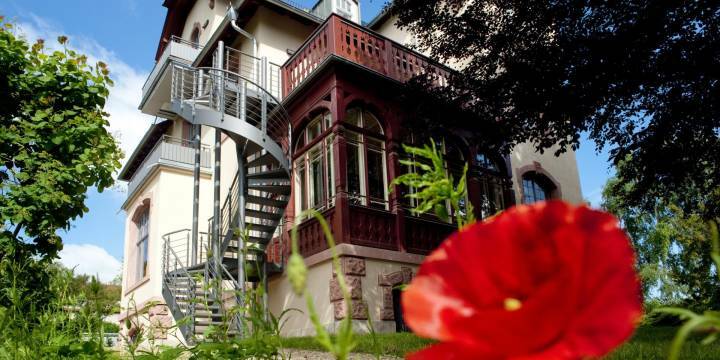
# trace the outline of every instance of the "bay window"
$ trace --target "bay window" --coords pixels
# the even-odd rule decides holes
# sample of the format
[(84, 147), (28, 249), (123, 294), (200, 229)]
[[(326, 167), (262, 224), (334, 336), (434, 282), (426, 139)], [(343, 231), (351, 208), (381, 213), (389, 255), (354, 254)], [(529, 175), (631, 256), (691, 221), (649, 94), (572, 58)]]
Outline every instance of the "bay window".
[[(444, 162), (445, 176), (451, 176), (454, 183), (453, 185), (457, 188), (462, 177), (465, 165), (465, 157), (460, 148), (451, 142), (444, 140), (439, 141), (430, 139), (442, 156)], [(460, 216), (465, 216), (467, 209), (468, 198), (466, 196), (458, 201), (458, 210)], [(448, 221), (451, 222), (455, 220), (456, 214), (449, 200), (446, 200), (445, 205), (448, 216)], [(411, 146), (420, 147), (425, 145), (421, 141), (416, 139), (414, 135), (410, 132), (409, 139)], [(411, 160), (432, 167), (433, 165), (429, 159), (411, 156)], [(408, 173), (421, 173), (424, 171), (414, 164), (406, 166)], [(419, 205), (419, 201), (414, 198), (408, 198), (408, 204), (412, 210)], [(407, 189), (409, 194), (414, 194), (420, 190), (412, 186)]]
[(387, 177), (387, 171), (384, 134), (379, 120), (370, 112), (362, 108), (357, 107), (348, 110), (345, 117), (346, 129), (345, 133), (347, 157), (347, 190), (351, 204), (360, 205), (384, 209), (388, 210)]
[[(324, 134), (331, 126), (331, 116), (328, 111), (313, 118), (297, 139), (296, 150), (302, 151), (301, 155), (297, 156), (294, 163), (295, 174), (294, 178), (295, 196), (295, 202), (298, 213), (308, 209), (323, 209), (332, 205), (335, 193), (332, 146), (332, 135), (327, 135), (318, 141), (317, 138)], [(308, 149), (304, 148), (312, 144)]]

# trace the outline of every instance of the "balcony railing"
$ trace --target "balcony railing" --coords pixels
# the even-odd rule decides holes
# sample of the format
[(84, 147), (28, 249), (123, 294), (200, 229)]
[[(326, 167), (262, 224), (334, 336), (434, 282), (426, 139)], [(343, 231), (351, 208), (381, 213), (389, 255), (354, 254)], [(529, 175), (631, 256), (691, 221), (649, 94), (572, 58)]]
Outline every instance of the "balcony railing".
[[(163, 165), (172, 166), (192, 170), (194, 163), (194, 149), (191, 141), (172, 137), (165, 135), (159, 139), (128, 183), (128, 195), (133, 194), (156, 166)], [(201, 168), (209, 169), (211, 166), (210, 146), (201, 145)]]
[(161, 56), (156, 63), (142, 88), (142, 95), (143, 99), (147, 97), (170, 60), (178, 61), (186, 64), (190, 64), (196, 59), (203, 47), (195, 43), (189, 42), (173, 35), (165, 47)]
[(262, 87), (270, 94), (278, 99), (282, 98), (280, 83), (280, 66), (271, 62), (267, 61), (267, 58), (259, 58), (230, 47), (225, 47), (224, 61), (223, 68), (228, 71), (237, 74), (246, 79), (249, 80)]
[(450, 75), (450, 70), (426, 57), (380, 35), (333, 14), (317, 29), (303, 45), (282, 67), (283, 95), (287, 96), (306, 79), (330, 56), (337, 56), (367, 68), (397, 81), (404, 82), (418, 75), (430, 73), (436, 86), (446, 86)]

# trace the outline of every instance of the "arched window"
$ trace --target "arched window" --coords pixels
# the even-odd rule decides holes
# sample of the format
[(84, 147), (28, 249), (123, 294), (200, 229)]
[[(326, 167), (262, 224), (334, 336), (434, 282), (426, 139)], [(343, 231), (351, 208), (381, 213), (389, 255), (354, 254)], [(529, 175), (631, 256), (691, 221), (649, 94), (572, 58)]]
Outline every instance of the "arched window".
[(478, 166), (482, 169), (492, 171), (499, 172), (500, 168), (494, 160), (484, 152), (477, 152), (475, 156), (475, 161)]
[(146, 204), (139, 209), (137, 211), (133, 221), (136, 227), (136, 231), (135, 254), (136, 254), (135, 273), (134, 281), (138, 282), (145, 278), (148, 274), (148, 260), (149, 258), (148, 253), (149, 231), (149, 206)]
[(195, 45), (199, 45), (200, 39), (200, 28), (199, 24), (196, 24), (193, 29), (191, 33), (190, 40), (190, 42), (194, 44)]
[(528, 204), (549, 199), (552, 198), (552, 193), (555, 189), (555, 185), (546, 176), (536, 172), (531, 171), (526, 173), (522, 176), (522, 199), (523, 203)]
[(295, 175), (295, 196), (297, 213), (311, 208), (322, 209), (332, 205), (335, 196), (332, 144), (332, 135), (327, 135), (320, 140), (316, 139), (327, 132), (330, 128), (332, 120), (330, 113), (326, 111), (314, 117), (300, 134), (295, 146), (296, 152), (301, 152), (301, 155), (297, 156), (294, 163)]
[(507, 185), (507, 181), (504, 181), (502, 171), (503, 167), (496, 158), (483, 151), (478, 151), (475, 155), (475, 161), (474, 166), (478, 175), (479, 187), (479, 210), (481, 218), (486, 218), (495, 214), (506, 207), (504, 199), (504, 190)]
[(388, 209), (387, 179), (384, 132), (378, 119), (370, 112), (364, 108), (356, 107), (348, 110), (345, 117), (345, 122), (348, 126), (345, 135), (347, 143), (347, 189), (352, 203), (359, 205), (375, 207), (384, 209)]

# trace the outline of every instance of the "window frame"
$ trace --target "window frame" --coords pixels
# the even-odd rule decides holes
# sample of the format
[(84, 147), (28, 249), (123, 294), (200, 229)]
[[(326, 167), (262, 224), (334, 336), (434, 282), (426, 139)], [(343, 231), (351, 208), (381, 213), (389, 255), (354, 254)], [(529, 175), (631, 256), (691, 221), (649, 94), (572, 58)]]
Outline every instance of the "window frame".
[[(542, 173), (534, 171), (527, 171), (520, 176), (521, 195), (521, 203), (526, 204), (531, 204), (536, 202), (549, 200), (555, 198), (556, 196), (557, 185), (549, 177)], [(542, 194), (543, 199), (538, 199), (538, 189)], [(527, 191), (532, 189), (532, 195)], [(526, 201), (526, 199), (530, 199), (532, 201)], [(530, 186), (527, 186), (529, 182)]]
[(149, 208), (147, 207), (142, 209), (135, 222), (137, 234), (137, 238), (135, 244), (136, 249), (135, 270), (136, 270), (135, 277), (135, 282), (139, 282), (148, 276), (149, 254), (149, 241), (150, 227)]
[[(462, 171), (459, 173), (453, 173), (454, 168), (451, 168), (452, 163), (448, 158), (448, 149), (446, 137), (442, 137), (440, 141), (434, 139), (430, 139), (440, 151), (443, 158), (445, 174), (445, 176), (453, 175), (453, 181), (459, 181), (462, 177)], [(449, 199), (445, 201), (445, 206), (448, 216), (448, 223), (452, 223), (455, 221), (456, 215)], [(467, 211), (467, 204), (470, 203), (470, 199), (469, 192), (466, 192), (463, 207), (460, 211), (462, 211), (464, 216)], [(411, 209), (416, 208), (418, 204), (418, 200), (414, 198), (407, 198), (408, 202), (407, 204)], [(465, 159), (466, 155), (460, 150), (459, 154), (461, 158), (459, 162), (463, 166), (468, 163)], [(411, 132), (410, 135), (410, 146), (423, 146), (420, 144), (416, 144), (414, 136)], [(409, 186), (407, 189), (408, 194), (413, 194), (417, 192), (416, 187)], [(414, 165), (407, 165), (405, 167), (409, 173), (417, 170)], [(419, 216), (422, 215), (414, 212), (410, 212), (411, 215)], [(413, 156), (411, 156), (412, 161), (417, 159)], [(466, 182), (468, 179), (466, 176)], [(452, 184), (455, 186), (458, 184)]]
[[(389, 203), (387, 157), (386, 143), (384, 131), (381, 120), (366, 108), (361, 106), (357, 106), (346, 109), (344, 121), (346, 128), (345, 134), (346, 149), (346, 190), (351, 204), (389, 211)], [(379, 153), (381, 161), (382, 181), (382, 198), (371, 196), (371, 184), (369, 176), (369, 152)], [(357, 160), (357, 172), (359, 176), (359, 193), (351, 192), (349, 171), (351, 164), (349, 150), (350, 146), (356, 147), (358, 153)], [(376, 123), (379, 133), (369, 130), (364, 116), (369, 114)], [(357, 111), (357, 124), (349, 123), (353, 111)], [(369, 144), (376, 141), (375, 146)]]
[[(320, 211), (334, 206), (335, 188), (334, 157), (333, 150), (334, 136), (329, 133), (332, 123), (332, 114), (328, 111), (324, 111), (311, 119), (302, 131), (296, 142), (296, 151), (300, 149), (300, 155), (295, 156), (293, 163), (293, 171), (294, 201), (297, 217), (304, 211), (311, 208)], [(319, 199), (315, 197), (317, 192), (312, 165), (319, 160), (321, 164), (320, 182), (322, 195)], [(316, 132), (307, 131), (316, 126)]]

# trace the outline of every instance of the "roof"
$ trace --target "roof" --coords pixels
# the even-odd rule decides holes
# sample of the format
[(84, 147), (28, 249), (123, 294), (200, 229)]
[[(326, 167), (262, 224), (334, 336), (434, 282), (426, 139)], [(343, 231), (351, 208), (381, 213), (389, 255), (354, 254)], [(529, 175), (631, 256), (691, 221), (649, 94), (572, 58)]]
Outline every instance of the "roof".
[(371, 20), (364, 26), (374, 30), (381, 25), (386, 21), (387, 21), (392, 14), (392, 2), (390, 2)]

